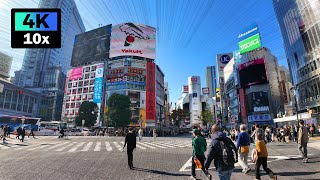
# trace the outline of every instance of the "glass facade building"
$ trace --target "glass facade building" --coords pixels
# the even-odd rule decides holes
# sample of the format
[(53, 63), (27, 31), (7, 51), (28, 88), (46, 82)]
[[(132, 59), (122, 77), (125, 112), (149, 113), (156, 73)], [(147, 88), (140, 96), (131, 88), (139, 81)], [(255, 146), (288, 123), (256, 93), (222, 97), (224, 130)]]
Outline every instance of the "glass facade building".
[(316, 0), (293, 0), (289, 1), (285, 0), (273, 0), (273, 4), (280, 28), (283, 40), (288, 63), (292, 78), (294, 87), (297, 93), (297, 99), (298, 111), (302, 112), (310, 109), (316, 112), (320, 112), (320, 36), (320, 1)]

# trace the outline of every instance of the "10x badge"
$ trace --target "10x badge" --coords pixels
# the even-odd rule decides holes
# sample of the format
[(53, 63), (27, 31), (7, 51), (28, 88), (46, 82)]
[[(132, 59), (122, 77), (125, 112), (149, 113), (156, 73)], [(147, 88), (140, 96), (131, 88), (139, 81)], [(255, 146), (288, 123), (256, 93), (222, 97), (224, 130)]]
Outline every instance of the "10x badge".
[(14, 48), (61, 48), (61, 9), (11, 9), (11, 47)]

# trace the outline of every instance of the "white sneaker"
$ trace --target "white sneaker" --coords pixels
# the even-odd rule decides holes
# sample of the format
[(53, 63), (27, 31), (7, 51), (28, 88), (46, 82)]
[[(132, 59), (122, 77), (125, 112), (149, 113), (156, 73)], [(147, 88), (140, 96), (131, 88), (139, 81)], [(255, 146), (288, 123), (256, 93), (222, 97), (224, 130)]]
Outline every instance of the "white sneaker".
[(197, 179), (196, 176), (190, 176), (190, 179)]
[(250, 166), (249, 168), (245, 169), (244, 173), (246, 174), (251, 170)]

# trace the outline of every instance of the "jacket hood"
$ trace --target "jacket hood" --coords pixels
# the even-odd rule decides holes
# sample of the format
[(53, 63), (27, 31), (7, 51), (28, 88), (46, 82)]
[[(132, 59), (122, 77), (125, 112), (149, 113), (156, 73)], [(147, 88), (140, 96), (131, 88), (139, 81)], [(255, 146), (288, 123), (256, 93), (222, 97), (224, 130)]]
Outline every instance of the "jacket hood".
[(212, 139), (214, 140), (226, 138), (225, 134), (221, 132), (217, 132), (213, 134), (212, 135)]

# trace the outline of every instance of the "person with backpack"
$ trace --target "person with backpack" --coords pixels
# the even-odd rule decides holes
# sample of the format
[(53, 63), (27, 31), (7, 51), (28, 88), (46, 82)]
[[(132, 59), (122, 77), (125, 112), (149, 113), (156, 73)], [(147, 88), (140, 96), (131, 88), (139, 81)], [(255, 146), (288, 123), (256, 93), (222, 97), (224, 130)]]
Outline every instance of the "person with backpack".
[(260, 166), (262, 165), (265, 171), (269, 176), (271, 178), (274, 180), (278, 179), (277, 178), (277, 177), (267, 166), (267, 160), (268, 154), (264, 137), (264, 135), (265, 134), (258, 132), (256, 136), (256, 151), (258, 156), (256, 162), (255, 168), (255, 172), (256, 180), (260, 180)]
[(221, 132), (220, 131), (219, 125), (215, 124), (216, 125), (213, 125), (211, 129), (212, 135), (212, 140), (207, 158), (205, 162), (205, 168), (207, 171), (212, 161), (213, 160), (214, 160), (214, 164), (218, 173), (218, 176), (220, 180), (230, 180), (233, 171), (235, 167), (234, 165), (238, 160), (238, 155), (236, 152), (236, 148), (233, 142), (228, 138)]
[(299, 123), (300, 128), (299, 129), (298, 137), (299, 151), (302, 156), (304, 164), (305, 163), (309, 162), (308, 161), (307, 149), (307, 145), (309, 140), (307, 127), (304, 125), (304, 121), (302, 120), (300, 120)]
[(250, 138), (246, 131), (247, 130), (247, 126), (245, 124), (241, 124), (243, 125), (240, 125), (240, 131), (241, 131), (238, 136), (237, 141), (236, 148), (237, 146), (237, 151), (239, 154), (239, 163), (243, 170), (242, 171), (243, 173), (247, 173), (250, 171), (250, 167), (248, 165), (248, 157), (250, 145)]
[(205, 170), (204, 165), (205, 157), (204, 152), (205, 152), (207, 148), (207, 144), (205, 139), (200, 135), (202, 133), (197, 129), (193, 129), (193, 135), (194, 137), (192, 141), (193, 152), (192, 161), (192, 174), (191, 178), (196, 179), (196, 175), (195, 171), (196, 167), (196, 162), (194, 161), (200, 161), (201, 167), (202, 165), (202, 170), (209, 179), (209, 180), (211, 179), (211, 175)]

